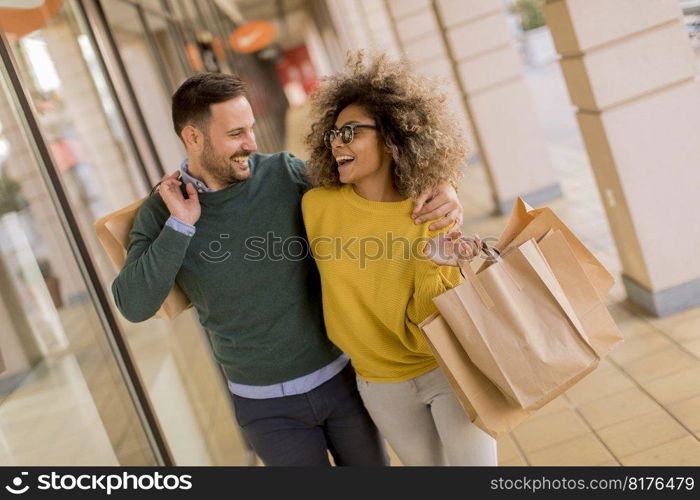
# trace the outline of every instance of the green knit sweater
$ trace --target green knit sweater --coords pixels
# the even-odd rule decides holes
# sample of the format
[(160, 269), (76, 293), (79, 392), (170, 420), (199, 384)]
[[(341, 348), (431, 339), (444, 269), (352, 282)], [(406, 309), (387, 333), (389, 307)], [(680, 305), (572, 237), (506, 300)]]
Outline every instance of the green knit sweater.
[(270, 385), (297, 378), (321, 368), (339, 356), (340, 352), (328, 339), (324, 330), (318, 272), (309, 251), (300, 208), (301, 198), (308, 186), (303, 176), (304, 162), (287, 152), (272, 155), (253, 154), (249, 159), (251, 174), (248, 179), (211, 193), (198, 193), (202, 210), (194, 236), (188, 236), (164, 225), (170, 214), (159, 193), (149, 197), (140, 208), (132, 230), (125, 265), (113, 282), (112, 289), (118, 308), (129, 321), (138, 322), (153, 317), (176, 281), (197, 310), (201, 324), (210, 330), (215, 357), (231, 382), (250, 385)]

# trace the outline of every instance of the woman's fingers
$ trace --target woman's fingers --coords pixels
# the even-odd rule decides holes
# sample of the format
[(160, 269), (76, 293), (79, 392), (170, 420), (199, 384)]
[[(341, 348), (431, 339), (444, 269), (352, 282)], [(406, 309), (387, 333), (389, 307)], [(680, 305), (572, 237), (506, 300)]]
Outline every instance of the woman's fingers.
[(461, 258), (470, 260), (479, 255), (481, 248), (481, 240), (478, 238), (461, 237), (456, 243), (456, 247), (458, 254)]
[(471, 246), (468, 241), (461, 240), (459, 244), (459, 258), (462, 259), (471, 261), (475, 255)]
[(447, 233), (447, 235), (446, 236), (452, 240), (456, 240), (460, 238), (461, 238), (462, 234), (461, 230), (452, 230), (451, 232)]

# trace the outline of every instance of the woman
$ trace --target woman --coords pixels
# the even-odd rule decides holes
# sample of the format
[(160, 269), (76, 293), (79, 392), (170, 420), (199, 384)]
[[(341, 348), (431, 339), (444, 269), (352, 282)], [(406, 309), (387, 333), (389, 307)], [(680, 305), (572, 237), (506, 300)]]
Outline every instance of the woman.
[(307, 174), (316, 187), (306, 194), (301, 203), (310, 245), (321, 275), (325, 324), (330, 339), (350, 356), (363, 402), (377, 425), (404, 465), (496, 465), (496, 442), (470, 422), (438, 366), (419, 327), (419, 323), (436, 310), (431, 299), (457, 284), (460, 278), (456, 257), (473, 258), (481, 241), (461, 237), (461, 233), (439, 234), (428, 230), (428, 223), (416, 225), (411, 218), (414, 196), (443, 179), (455, 181), (466, 154), (462, 140), (440, 94), (429, 81), (412, 73), (404, 63), (392, 63), (381, 57), (365, 65), (362, 52), (351, 57), (347, 72), (327, 78), (311, 99), (317, 119), (307, 140), (312, 150)]

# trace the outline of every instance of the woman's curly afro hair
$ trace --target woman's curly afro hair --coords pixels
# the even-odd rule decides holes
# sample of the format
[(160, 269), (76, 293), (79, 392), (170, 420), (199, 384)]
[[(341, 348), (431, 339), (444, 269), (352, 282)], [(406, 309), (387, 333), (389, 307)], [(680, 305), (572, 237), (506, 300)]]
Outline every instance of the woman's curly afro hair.
[(394, 182), (400, 193), (408, 197), (415, 197), (427, 189), (432, 189), (440, 181), (456, 182), (461, 176), (460, 165), (466, 162), (467, 148), (461, 131), (454, 116), (447, 108), (445, 96), (439, 89), (435, 81), (415, 73), (405, 61), (393, 62), (382, 56), (376, 57), (367, 62), (363, 51), (349, 53), (345, 71), (322, 79), (319, 88), (310, 96), (314, 121), (306, 142), (311, 151), (306, 173), (314, 186), (340, 186), (336, 162), (323, 140), (324, 132), (334, 127), (338, 114), (350, 104), (360, 105), (375, 121), (393, 159)]

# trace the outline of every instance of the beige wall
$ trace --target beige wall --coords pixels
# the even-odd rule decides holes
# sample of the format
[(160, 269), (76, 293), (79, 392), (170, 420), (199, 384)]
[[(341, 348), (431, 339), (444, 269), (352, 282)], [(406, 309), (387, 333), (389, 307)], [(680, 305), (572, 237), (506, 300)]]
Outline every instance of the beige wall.
[(663, 315), (700, 304), (700, 228), (694, 208), (700, 198), (700, 155), (698, 136), (700, 129), (700, 84), (696, 79), (694, 59), (677, 0), (618, 0), (613, 3), (602, 0), (553, 0), (546, 3), (545, 14), (552, 31), (571, 99), (578, 110), (577, 117), (623, 266), (623, 273), (630, 298), (649, 311)]

